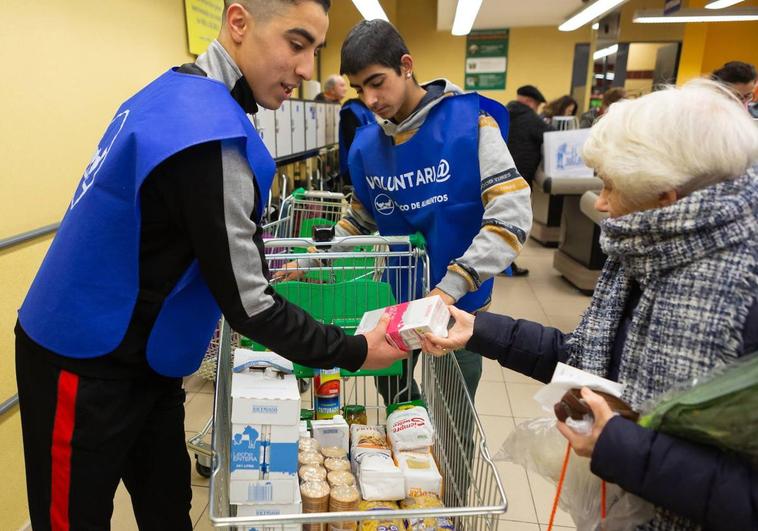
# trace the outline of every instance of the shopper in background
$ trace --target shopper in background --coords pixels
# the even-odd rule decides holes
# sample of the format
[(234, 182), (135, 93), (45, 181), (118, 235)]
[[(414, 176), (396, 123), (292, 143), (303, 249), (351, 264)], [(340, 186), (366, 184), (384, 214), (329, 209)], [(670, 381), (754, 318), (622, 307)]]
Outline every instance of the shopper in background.
[[(635, 410), (674, 387), (758, 349), (758, 131), (731, 93), (712, 81), (696, 80), (680, 88), (670, 88), (614, 105), (594, 127), (583, 151), (584, 160), (603, 178), (604, 188), (595, 206), (611, 216), (602, 224), (601, 244), (607, 259), (590, 305), (577, 328), (569, 334), (532, 322), (484, 312), (474, 317), (451, 307), (456, 322), (447, 339), (428, 337), (423, 350), (436, 354), (460, 346), (498, 360), (502, 365), (547, 383), (559, 361), (626, 385), (622, 397)], [(652, 521), (638, 529), (690, 530), (702, 525), (709, 529), (753, 529), (756, 525), (758, 474), (725, 452), (652, 433), (621, 417), (607, 418), (602, 409), (595, 441), (572, 437), (581, 452), (590, 452), (593, 473), (659, 506)]]
[(197, 370), (222, 312), (236, 330), (292, 360), (313, 367), (384, 367), (406, 356), (385, 342), (386, 323), (364, 336), (349, 337), (338, 327), (321, 325), (301, 309), (278, 296), (269, 285), (259, 222), (274, 172), (274, 163), (246, 115), (262, 107), (275, 110), (313, 70), (314, 56), (323, 45), (328, 25), (329, 0), (226, 2), (219, 36), (195, 62), (166, 72), (120, 106), (87, 168), (56, 236), (20, 310), (16, 330), (16, 368), (31, 523), (36, 531), (70, 529), (109, 529), (115, 491), (121, 479), (129, 492), (140, 530), (192, 530), (190, 462), (185, 443), (182, 377)]
[(563, 117), (576, 116), (578, 108), (576, 100), (569, 95), (565, 95), (546, 104), (543, 109), (541, 116), (547, 124), (551, 124), (552, 118), (556, 116)]
[[(538, 114), (539, 108), (546, 100), (540, 91), (532, 85), (525, 85), (517, 89), (517, 99), (508, 103), (507, 108), (510, 114), (510, 126), (507, 144), (519, 172), (531, 188), (538, 167), (542, 159), (542, 152), (543, 136), (546, 131), (550, 131), (551, 127), (542, 120)], [(518, 266), (515, 262), (510, 266), (513, 276), (525, 276), (529, 274), (529, 270)]]
[(341, 103), (343, 98), (344, 98), (347, 90), (347, 85), (344, 79), (338, 73), (333, 75), (329, 76), (324, 84), (324, 91), (315, 96), (314, 101), (319, 101), (331, 103)]
[(343, 187), (350, 187), (349, 191), (352, 192), (352, 180), (348, 166), (348, 154), (358, 128), (369, 123), (373, 123), (377, 120), (374, 115), (359, 98), (353, 98), (344, 103), (340, 111), (339, 134), (339, 151), (340, 179)]
[(607, 112), (611, 105), (626, 98), (627, 94), (625, 88), (621, 87), (612, 87), (603, 94), (602, 102), (600, 107), (591, 109), (580, 116), (580, 128), (589, 128), (602, 116)]
[(751, 64), (739, 61), (733, 61), (727, 63), (712, 73), (711, 78), (729, 86), (747, 107), (753, 100), (753, 93), (756, 87), (756, 81), (758, 77), (755, 66)]

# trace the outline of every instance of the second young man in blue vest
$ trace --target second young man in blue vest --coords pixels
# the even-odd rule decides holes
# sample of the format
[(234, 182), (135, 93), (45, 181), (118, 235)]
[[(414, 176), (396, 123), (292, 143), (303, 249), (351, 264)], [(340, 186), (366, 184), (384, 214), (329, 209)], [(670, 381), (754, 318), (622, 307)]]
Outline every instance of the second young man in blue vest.
[[(349, 166), (354, 188), (354, 198), (347, 216), (338, 223), (336, 236), (372, 233), (377, 230), (384, 235), (422, 233), (426, 239), (431, 265), (431, 295), (439, 295), (448, 303), (474, 313), (490, 304), (494, 276), (507, 268), (519, 254), (526, 240), (532, 221), (529, 187), (517, 170), (503, 138), (504, 133), (493, 116), (507, 116), (494, 101), (483, 100), (475, 93), (467, 94), (444, 78), (419, 86), (414, 75), (414, 62), (401, 36), (390, 23), (379, 20), (359, 22), (348, 34), (341, 51), (341, 69), (366, 105), (379, 119), (378, 123), (365, 125), (357, 130), (349, 155)], [(474, 396), (482, 370), (481, 357), (463, 350), (456, 352), (470, 395)], [(497, 112), (484, 112), (483, 106)], [(388, 389), (382, 389), (386, 401)]]

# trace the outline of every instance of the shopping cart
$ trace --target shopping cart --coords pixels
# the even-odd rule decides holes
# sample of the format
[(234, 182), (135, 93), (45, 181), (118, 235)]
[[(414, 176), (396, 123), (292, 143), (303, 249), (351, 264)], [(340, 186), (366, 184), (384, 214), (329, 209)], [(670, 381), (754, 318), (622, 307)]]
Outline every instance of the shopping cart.
[[(458, 530), (496, 529), (498, 515), (506, 511), (507, 504), (504, 491), (487, 447), (484, 434), (455, 357), (451, 355), (440, 357), (423, 356), (421, 366), (421, 392), (436, 430), (436, 439), (433, 452), (445, 482), (443, 501), (446, 507), (430, 509), (357, 511), (288, 515), (236, 516), (229, 500), (229, 470), (231, 426), (231, 378), (233, 363), (233, 339), (231, 329), (224, 323), (221, 328), (217, 365), (217, 380), (214, 407), (213, 455), (210, 485), (209, 515), (213, 526), (225, 528), (278, 530), (293, 525), (351, 521), (449, 517)], [(352, 237), (335, 243), (370, 247), (370, 251), (359, 252), (361, 259), (371, 258), (371, 265), (338, 265), (338, 259), (355, 258), (356, 253), (331, 252), (319, 253), (318, 263), (307, 267), (307, 273), (319, 272), (319, 280), (277, 283), (275, 287), (282, 295), (296, 301), (323, 322), (343, 326), (349, 331), (355, 328), (363, 311), (404, 299), (428, 288), (428, 267), (424, 251), (413, 246), (408, 238), (390, 237)], [(383, 402), (376, 389), (374, 372), (343, 373), (343, 403), (365, 405), (370, 423), (383, 424), (386, 420)], [(278, 252), (266, 255), (270, 263), (288, 263), (299, 256), (290, 249), (306, 244), (317, 245), (312, 240), (271, 240), (265, 245)], [(402, 401), (410, 392), (411, 372), (405, 370), (406, 378), (392, 401)], [(340, 273), (349, 267), (354, 269), (346, 282), (340, 279)], [(296, 368), (300, 376), (308, 369)], [(394, 367), (390, 374), (400, 374)]]
[(333, 226), (340, 220), (347, 210), (348, 203), (345, 194), (325, 191), (307, 191), (301, 188), (296, 190), (282, 201), (279, 212), (279, 219), (263, 226), (264, 238), (311, 238), (313, 226), (323, 225)]

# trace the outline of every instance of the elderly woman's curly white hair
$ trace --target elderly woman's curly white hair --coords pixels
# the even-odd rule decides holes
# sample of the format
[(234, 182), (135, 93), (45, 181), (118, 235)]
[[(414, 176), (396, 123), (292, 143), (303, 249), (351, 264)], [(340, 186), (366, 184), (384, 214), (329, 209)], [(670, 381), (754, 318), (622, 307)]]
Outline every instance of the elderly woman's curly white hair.
[(625, 100), (612, 105), (606, 114), (593, 127), (582, 153), (585, 162), (607, 180), (630, 202), (641, 203), (673, 189), (680, 197), (702, 188), (744, 174), (749, 167), (758, 161), (758, 127), (729, 89), (713, 81), (699, 79), (690, 82), (679, 88), (669, 88), (652, 93), (635, 100)]

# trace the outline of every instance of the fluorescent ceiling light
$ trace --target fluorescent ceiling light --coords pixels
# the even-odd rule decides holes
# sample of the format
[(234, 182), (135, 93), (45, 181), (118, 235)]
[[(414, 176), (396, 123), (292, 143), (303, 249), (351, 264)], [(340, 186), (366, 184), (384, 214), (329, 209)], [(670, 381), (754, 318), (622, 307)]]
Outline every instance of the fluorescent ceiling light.
[(593, 59), (596, 60), (613, 54), (618, 51), (618, 44), (614, 44), (614, 45), (595, 51), (593, 55)]
[(728, 22), (751, 21), (758, 21), (758, 8), (736, 8), (726, 11), (716, 11), (701, 9), (683, 9), (671, 15), (665, 16), (662, 10), (640, 10), (635, 12), (633, 19), (633, 23), (685, 23), (708, 22)]
[(452, 28), (452, 35), (458, 36), (469, 35), (480, 8), (482, 0), (458, 0), (456, 10), (455, 16)]
[(599, 30), (600, 24), (599, 26), (599, 22), (595, 22), (592, 26), (592, 29), (595, 30)]
[(720, 9), (728, 7), (740, 3), (745, 0), (715, 0), (708, 3), (705, 7), (707, 9)]
[(594, 20), (599, 18), (616, 7), (626, 2), (628, 0), (595, 0), (594, 2), (584, 7), (563, 23), (557, 28), (561, 31), (573, 31)]
[(369, 20), (380, 19), (385, 21), (389, 21), (388, 18), (378, 0), (352, 0), (353, 3), (365, 20)]

